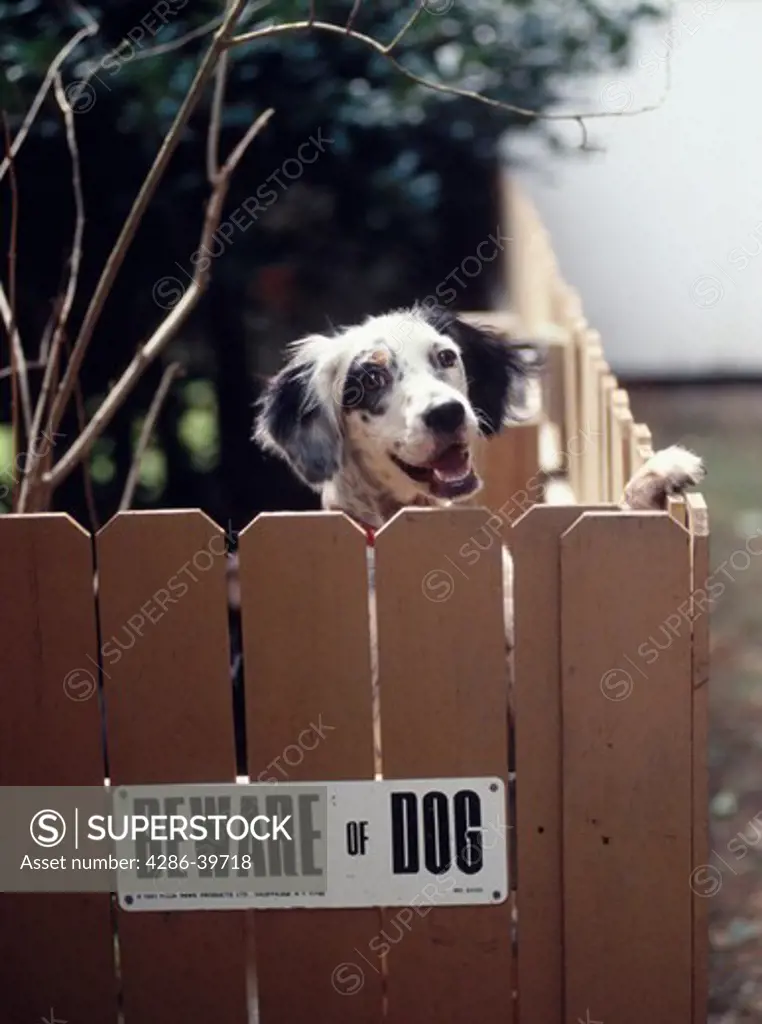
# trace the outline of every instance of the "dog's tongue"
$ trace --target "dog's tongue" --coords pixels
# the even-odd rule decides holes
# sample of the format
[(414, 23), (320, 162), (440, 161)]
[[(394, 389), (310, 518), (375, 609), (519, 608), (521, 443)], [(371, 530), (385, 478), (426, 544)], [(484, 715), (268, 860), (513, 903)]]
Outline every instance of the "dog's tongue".
[(431, 468), (440, 476), (446, 478), (458, 478), (468, 473), (470, 463), (468, 449), (457, 445), (452, 445), (431, 462)]

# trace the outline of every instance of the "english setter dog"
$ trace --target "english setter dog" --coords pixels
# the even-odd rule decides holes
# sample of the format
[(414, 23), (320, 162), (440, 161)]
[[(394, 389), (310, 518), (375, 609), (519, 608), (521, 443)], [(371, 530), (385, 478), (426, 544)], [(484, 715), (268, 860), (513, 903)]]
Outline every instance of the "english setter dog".
[[(268, 384), (257, 415), (254, 437), (263, 447), (283, 457), (302, 480), (321, 494), (324, 509), (341, 510), (372, 532), (405, 506), (443, 506), (474, 496), (482, 486), (471, 455), (478, 437), (496, 434), (504, 424), (519, 418), (527, 379), (537, 373), (541, 362), (536, 346), (510, 343), (489, 330), (465, 322), (446, 310), (417, 307), (378, 316), (329, 336), (313, 335), (292, 344), (287, 364)], [(619, 505), (625, 509), (665, 509), (668, 496), (679, 494), (703, 477), (702, 459), (677, 445), (656, 453), (629, 482)], [(504, 588), (506, 639), (509, 650), (513, 647), (512, 562), (504, 547)]]

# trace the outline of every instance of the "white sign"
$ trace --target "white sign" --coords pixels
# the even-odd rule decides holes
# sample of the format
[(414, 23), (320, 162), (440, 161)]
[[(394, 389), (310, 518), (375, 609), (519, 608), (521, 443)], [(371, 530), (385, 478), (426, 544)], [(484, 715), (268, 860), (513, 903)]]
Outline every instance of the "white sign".
[[(355, 908), (359, 907), (498, 904), (508, 896), (506, 789), (499, 777), (264, 784), (182, 787), (158, 786), (122, 787), (125, 802), (163, 799), (178, 809), (181, 791), (197, 790), (209, 794), (235, 792), (236, 827), (221, 829), (217, 842), (176, 839), (172, 843), (129, 835), (117, 842), (117, 854), (126, 861), (149, 852), (152, 877), (136, 882), (134, 873), (119, 871), (117, 886), (120, 905), (130, 911), (220, 909)], [(248, 801), (263, 811), (275, 800), (282, 820), (292, 798), (294, 813), (277, 838), (265, 819), (256, 826), (269, 835), (259, 841), (247, 836), (245, 848), (235, 842), (242, 832), (240, 808)], [(162, 890), (171, 875), (175, 892)], [(165, 836), (155, 828), (151, 835)], [(286, 833), (291, 845), (284, 846)]]

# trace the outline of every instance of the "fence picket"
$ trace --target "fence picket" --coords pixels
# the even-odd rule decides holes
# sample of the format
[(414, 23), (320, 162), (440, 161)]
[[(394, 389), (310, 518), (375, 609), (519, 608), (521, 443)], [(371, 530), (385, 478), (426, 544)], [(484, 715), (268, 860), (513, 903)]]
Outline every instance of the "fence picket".
[(629, 435), (630, 427), (633, 421), (629, 406), (629, 399), (625, 389), (616, 389), (613, 395), (616, 443), (612, 451), (612, 464), (614, 477), (616, 484), (612, 500), (618, 503), (631, 476), (631, 459), (629, 441)]
[(605, 433), (602, 466), (602, 481), (604, 488), (602, 500), (608, 502), (617, 501), (622, 491), (617, 491), (616, 471), (614, 450), (617, 446), (616, 424), (613, 397), (617, 388), (617, 382), (615, 377), (606, 366), (606, 371), (601, 378), (602, 421)]
[[(709, 518), (705, 501), (700, 494), (689, 494), (686, 498), (687, 519), (692, 541), (692, 673), (693, 813), (692, 868), (695, 873), (710, 860), (709, 813), (709, 786), (706, 753), (708, 746), (708, 694), (710, 638), (708, 609), (706, 605), (706, 589), (710, 578), (709, 549)], [(694, 995), (693, 1024), (705, 1024), (707, 1014), (709, 965), (708, 902), (705, 876), (704, 885), (692, 874), (693, 902), (693, 941), (692, 946)]]
[[(0, 616), (0, 638), (2, 713), (0, 717), (0, 786), (102, 786), (104, 777), (97, 677), (97, 644), (91, 536), (65, 514), (0, 516), (0, 564), (12, 590)], [(0, 893), (0, 994), (2, 1019), (10, 1024), (33, 1024), (54, 1012), (58, 1017), (83, 1024), (113, 1024), (118, 1017), (110, 895), (106, 893), (74, 894)]]
[[(324, 512), (295, 515), (262, 514), (242, 533), (239, 549), (243, 626), (249, 773), (251, 778), (312, 781), (374, 778), (372, 703), (365, 534), (341, 514)], [(382, 964), (368, 945), (382, 928), (379, 909), (268, 911), (254, 913), (259, 1015), (262, 1024), (283, 1024), (311, 1020), (342, 1024), (380, 1021), (382, 1009)], [(300, 751), (299, 737), (308, 731), (310, 747)], [(361, 981), (355, 991), (352, 970), (357, 967)]]
[(564, 822), (564, 904), (566, 1020), (590, 1019), (638, 1024), (644, 1020), (683, 1021), (692, 1017), (691, 929), (692, 907), (689, 884), (692, 851), (691, 632), (687, 618), (690, 598), (689, 534), (664, 513), (585, 513), (563, 536), (561, 565)]
[(653, 454), (651, 430), (644, 424), (638, 423), (633, 423), (630, 432), (630, 444), (632, 473), (637, 472)]
[(510, 426), (501, 434), (481, 443), (478, 462), (485, 486), (475, 499), (479, 506), (501, 515), (507, 521), (514, 521), (533, 504), (542, 500), (543, 475), (539, 463), (539, 425), (535, 423)]
[(602, 506), (536, 506), (514, 524), (509, 540), (514, 562), (514, 608), (516, 643), (514, 658), (514, 703), (516, 723), (516, 827), (518, 852), (517, 895), (519, 936), (517, 969), (519, 1021), (523, 1024), (562, 1024), (563, 965), (562, 854), (562, 748), (560, 675), (561, 667), (560, 630), (560, 536), (587, 510), (605, 511)]
[[(501, 555), (499, 539), (486, 532), (483, 510), (460, 509), (435, 512), (409, 509), (398, 514), (376, 537), (376, 575), (383, 762), (385, 778), (493, 775), (508, 778), (507, 677), (501, 603)], [(461, 1024), (466, 1020), (511, 1024), (513, 976), (510, 900), (493, 906), (429, 908), (389, 950), (388, 1020), (390, 1024)]]
[[(121, 512), (97, 534), (99, 597), (109, 758), (112, 784), (210, 783), (235, 781), (235, 764), (227, 614), (225, 538), (222, 530), (200, 511)], [(244, 913), (237, 911), (121, 912), (117, 913), (126, 1024), (186, 1024), (194, 1019), (242, 1024), (248, 1020)]]

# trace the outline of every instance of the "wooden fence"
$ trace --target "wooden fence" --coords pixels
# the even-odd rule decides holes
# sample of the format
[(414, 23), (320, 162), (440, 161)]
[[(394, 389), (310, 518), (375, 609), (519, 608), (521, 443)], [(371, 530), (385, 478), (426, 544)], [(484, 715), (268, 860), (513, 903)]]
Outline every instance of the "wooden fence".
[[(183, 1024), (203, 1022), (282, 1024), (351, 1022), (529, 1024), (692, 1022), (706, 1021), (706, 903), (691, 891), (691, 871), (708, 860), (705, 778), (707, 617), (693, 598), (708, 578), (708, 521), (700, 495), (663, 513), (624, 513), (609, 504), (648, 449), (648, 432), (637, 427), (572, 294), (535, 253), (555, 305), (522, 320), (525, 330), (554, 341), (550, 382), (538, 421), (510, 429), (481, 452), (488, 483), (479, 508), (404, 511), (378, 533), (374, 553), (383, 773), (388, 778), (496, 775), (514, 787), (512, 892), (503, 904), (475, 907), (437, 907), (402, 927), (395, 909), (123, 912), (108, 894), (0, 894), (0, 1018), (5, 1024), (29, 1024), (53, 1018), (71, 1024)], [(0, 517), (0, 550), (6, 604), (0, 616), (0, 786), (119, 783), (232, 782), (236, 776), (229, 658), (225, 532), (199, 511), (121, 512), (93, 538), (64, 514)], [(239, 537), (248, 771), (254, 780), (278, 759), (289, 781), (373, 779), (375, 695), (372, 686), (366, 540), (362, 531), (339, 513), (261, 514)], [(509, 545), (515, 562), (515, 779), (510, 775), (500, 544)], [(555, 457), (575, 491), (579, 504), (540, 505), (549, 472), (540, 456), (542, 432), (556, 438)], [(305, 727), (323, 722), (321, 743), (288, 758)], [(336, 987), (336, 969), (355, 967), (352, 992)], [(539, 308), (540, 284), (522, 286)], [(383, 958), (372, 952), (380, 935), (390, 948)], [(542, 231), (527, 206), (525, 230)]]

